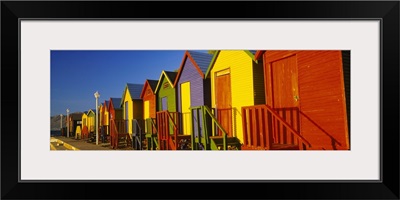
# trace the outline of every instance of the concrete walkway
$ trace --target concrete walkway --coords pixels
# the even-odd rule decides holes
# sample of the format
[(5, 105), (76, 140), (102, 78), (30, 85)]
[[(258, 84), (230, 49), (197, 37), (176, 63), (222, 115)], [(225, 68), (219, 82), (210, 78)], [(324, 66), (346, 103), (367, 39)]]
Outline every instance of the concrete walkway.
[[(90, 143), (85, 140), (80, 140), (72, 138), (68, 138), (64, 136), (52, 136), (50, 140), (51, 150), (102, 150), (104, 151), (115, 150), (111, 148), (110, 143), (103, 143), (99, 142), (98, 146), (94, 143)], [(129, 148), (122, 148), (120, 149), (116, 149), (119, 150), (129, 150)]]
[(50, 144), (50, 149), (53, 150), (70, 150), (68, 149), (63, 145), (57, 142), (56, 143), (56, 139), (55, 141), (51, 141)]

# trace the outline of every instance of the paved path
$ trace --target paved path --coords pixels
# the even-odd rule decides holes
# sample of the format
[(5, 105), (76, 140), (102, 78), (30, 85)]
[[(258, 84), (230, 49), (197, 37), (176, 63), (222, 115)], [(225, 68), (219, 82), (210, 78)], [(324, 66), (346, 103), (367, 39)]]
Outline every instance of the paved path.
[[(110, 143), (102, 143), (100, 142), (97, 146), (95, 143), (91, 143), (87, 142), (84, 140), (80, 140), (72, 138), (68, 138), (64, 136), (55, 136), (51, 137), (50, 142), (51, 150), (108, 150), (113, 150), (110, 145)], [(117, 150), (129, 150), (129, 148), (121, 148)], [(56, 145), (59, 144), (58, 146)]]
[(61, 145), (57, 142), (50, 142), (50, 149), (53, 150), (69, 150), (63, 145)]

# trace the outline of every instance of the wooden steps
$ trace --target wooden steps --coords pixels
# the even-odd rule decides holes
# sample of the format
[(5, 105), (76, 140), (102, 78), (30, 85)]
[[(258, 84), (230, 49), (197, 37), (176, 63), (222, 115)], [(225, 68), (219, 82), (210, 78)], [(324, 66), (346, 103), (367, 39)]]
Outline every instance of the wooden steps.
[[(241, 145), (239, 139), (235, 137), (227, 137), (227, 150), (239, 150), (241, 149)], [(223, 137), (221, 136), (211, 136), (210, 138), (212, 142), (211, 145), (211, 149), (214, 150), (223, 150)]]

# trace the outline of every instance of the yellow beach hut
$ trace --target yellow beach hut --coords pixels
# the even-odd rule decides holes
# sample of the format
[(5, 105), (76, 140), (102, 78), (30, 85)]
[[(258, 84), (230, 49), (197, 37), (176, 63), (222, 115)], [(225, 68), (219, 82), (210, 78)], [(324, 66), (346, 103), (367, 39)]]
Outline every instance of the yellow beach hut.
[(93, 135), (94, 134), (96, 129), (95, 130), (96, 126), (95, 121), (96, 113), (96, 109), (90, 109), (87, 113), (87, 125), (89, 133), (89, 135)]
[(88, 111), (83, 112), (82, 117), (82, 126), (81, 135), (82, 133), (81, 139), (87, 139), (95, 133), (95, 109), (91, 109)]
[(81, 139), (87, 139), (88, 137), (89, 132), (88, 129), (88, 114), (87, 116), (88, 111), (84, 111), (82, 115), (82, 126), (81, 135)]
[[(238, 138), (235, 140), (227, 140), (232, 142), (231, 146), (235, 146), (239, 150), (241, 145), (237, 143), (243, 143), (242, 117), (241, 108), (244, 106), (256, 105), (265, 103), (265, 99), (264, 80), (262, 68), (262, 61), (257, 61), (254, 56), (257, 51), (247, 50), (220, 50), (215, 52), (205, 76), (211, 79), (211, 102), (215, 117), (227, 134), (228, 138)], [(214, 136), (221, 136), (223, 132), (219, 127), (212, 130), (214, 131)]]
[(103, 105), (101, 110), (100, 111), (102, 117), (100, 121), (101, 121), (102, 125), (102, 131), (104, 131), (104, 134), (108, 139), (110, 131), (109, 130), (109, 111), (108, 107), (109, 101), (105, 100), (104, 104), (101, 105)]
[(123, 112), (123, 118), (125, 122), (125, 131), (127, 135), (128, 133), (131, 139), (133, 137), (132, 136), (134, 124), (138, 120), (142, 120), (143, 118), (143, 102), (140, 96), (141, 94), (142, 89), (144, 85), (142, 84), (127, 83), (126, 85), (122, 96), (120, 105), (121, 105)]

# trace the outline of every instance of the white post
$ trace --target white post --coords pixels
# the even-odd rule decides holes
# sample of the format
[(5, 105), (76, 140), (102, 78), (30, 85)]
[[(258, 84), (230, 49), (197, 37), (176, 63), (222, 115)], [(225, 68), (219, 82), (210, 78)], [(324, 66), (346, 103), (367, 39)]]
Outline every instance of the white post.
[(65, 110), (67, 111), (67, 138), (69, 138), (69, 109)]
[(96, 130), (96, 145), (98, 145), (98, 99), (100, 96), (100, 95), (97, 90), (95, 94), (94, 92), (94, 95), (96, 99), (96, 124), (95, 122)]

